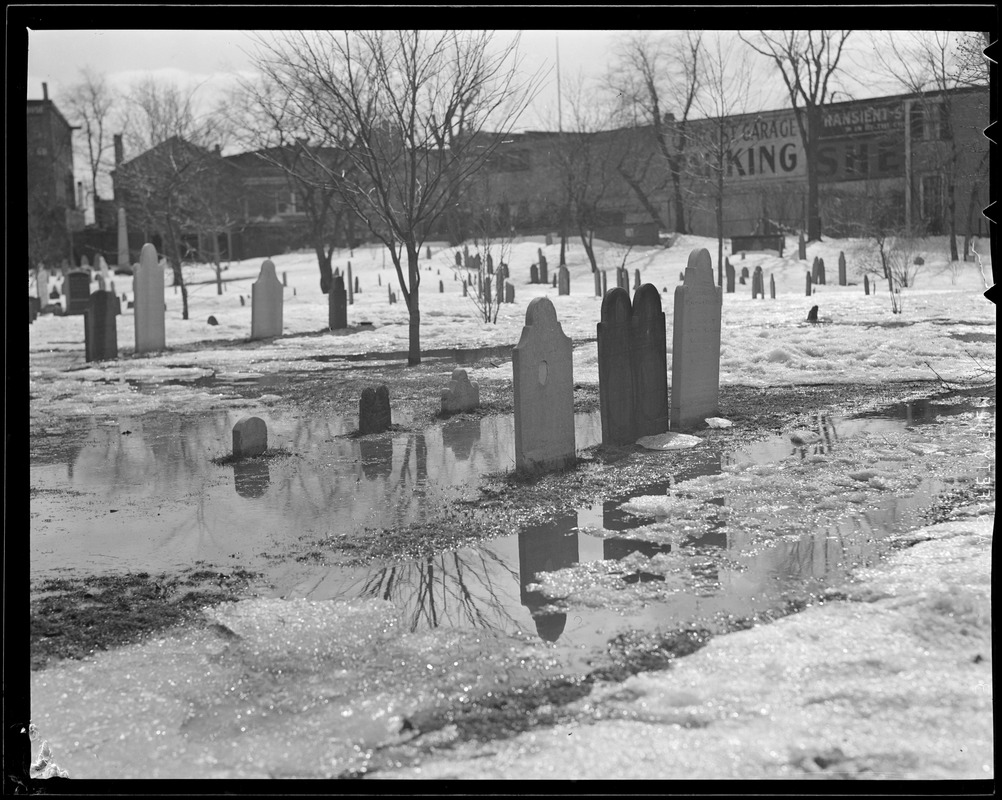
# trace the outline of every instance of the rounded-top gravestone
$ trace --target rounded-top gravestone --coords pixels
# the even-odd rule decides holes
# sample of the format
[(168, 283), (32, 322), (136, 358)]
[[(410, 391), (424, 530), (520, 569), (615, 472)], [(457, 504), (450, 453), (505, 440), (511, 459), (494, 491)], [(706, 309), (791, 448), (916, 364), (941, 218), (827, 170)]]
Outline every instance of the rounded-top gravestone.
[(377, 387), (366, 387), (362, 392), (359, 405), (359, 434), (382, 433), (392, 425), (388, 386), (382, 384)]
[(261, 418), (254, 416), (245, 416), (236, 423), (232, 431), (232, 438), (233, 456), (237, 458), (253, 457), (263, 454), (267, 449), (267, 428), (265, 423)]

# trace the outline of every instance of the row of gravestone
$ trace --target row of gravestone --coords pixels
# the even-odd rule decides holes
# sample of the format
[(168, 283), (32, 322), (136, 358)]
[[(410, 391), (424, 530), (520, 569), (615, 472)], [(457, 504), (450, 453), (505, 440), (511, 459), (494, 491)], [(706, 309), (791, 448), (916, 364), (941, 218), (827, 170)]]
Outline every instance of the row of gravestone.
[[(710, 255), (705, 249), (691, 252), (682, 283), (675, 292), (671, 405), (668, 398), (665, 318), (658, 289), (649, 283), (638, 288), (632, 303), (626, 290), (617, 286), (603, 298), (601, 320), (598, 325), (600, 399), (604, 443), (631, 443), (639, 437), (675, 429), (689, 428), (717, 412), (722, 291), (714, 285)], [(516, 470), (539, 471), (561, 468), (575, 462), (572, 343), (563, 331), (551, 300), (539, 296), (529, 303), (521, 336), (512, 353)], [(364, 389), (359, 404), (359, 434), (380, 433), (392, 426), (388, 388), (383, 385)], [(459, 368), (442, 394), (442, 411), (448, 414), (479, 406), (479, 387)], [(234, 429), (234, 456), (260, 455), (266, 448), (266, 430), (260, 418), (245, 418)]]

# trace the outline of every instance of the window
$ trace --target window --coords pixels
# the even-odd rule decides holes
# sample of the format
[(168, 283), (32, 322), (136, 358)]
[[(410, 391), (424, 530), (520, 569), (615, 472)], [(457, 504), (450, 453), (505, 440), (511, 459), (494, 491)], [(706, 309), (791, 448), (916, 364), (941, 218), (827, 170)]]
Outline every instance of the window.
[(950, 115), (950, 108), (949, 103), (944, 101), (937, 104), (938, 128), (938, 138), (941, 140), (952, 140), (953, 136)]
[(301, 202), (297, 206), (298, 197), (297, 193), (293, 191), (281, 191), (276, 194), (276, 214), (281, 215), (295, 215), (303, 212), (301, 209)]
[(910, 107), (909, 116), (910, 132), (912, 139), (921, 139), (925, 138), (925, 114), (923, 106), (914, 101)]

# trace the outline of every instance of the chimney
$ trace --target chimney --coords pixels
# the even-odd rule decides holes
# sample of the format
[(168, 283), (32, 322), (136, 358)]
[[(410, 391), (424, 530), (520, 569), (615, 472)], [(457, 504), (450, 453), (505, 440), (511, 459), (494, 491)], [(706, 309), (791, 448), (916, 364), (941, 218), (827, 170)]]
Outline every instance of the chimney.
[(116, 166), (122, 163), (124, 157), (123, 148), (122, 134), (116, 134), (113, 136), (114, 150), (114, 161)]
[(43, 100), (48, 100), (48, 92), (47, 83), (43, 81), (42, 86), (43, 96)]

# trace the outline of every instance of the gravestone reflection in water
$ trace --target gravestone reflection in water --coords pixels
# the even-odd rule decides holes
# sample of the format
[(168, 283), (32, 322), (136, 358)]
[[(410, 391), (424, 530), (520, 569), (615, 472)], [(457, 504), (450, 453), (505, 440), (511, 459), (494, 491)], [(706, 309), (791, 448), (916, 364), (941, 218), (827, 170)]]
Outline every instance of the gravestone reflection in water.
[(705, 248), (691, 251), (687, 264), (684, 283), (675, 290), (671, 395), (671, 430), (676, 431), (693, 428), (718, 412), (722, 290), (714, 285), (711, 256)]
[(389, 477), (392, 473), (393, 453), (393, 444), (392, 439), (382, 438), (361, 438), (357, 440), (359, 448), (363, 473), (367, 480), (372, 480)]
[(519, 342), (512, 351), (513, 365), (514, 411), (516, 468), (533, 470), (561, 468), (575, 461), (572, 345), (559, 324), (553, 304), (548, 298), (538, 297), (530, 301), (526, 313), (526, 321)]
[(267, 460), (250, 460), (233, 463), (235, 491), (239, 496), (250, 499), (262, 497), (267, 491), (270, 485), (270, 472)]
[(538, 635), (545, 641), (555, 642), (565, 630), (567, 615), (561, 612), (539, 613), (550, 602), (541, 592), (529, 590), (529, 586), (536, 582), (536, 576), (543, 572), (551, 572), (571, 566), (579, 561), (579, 550), (576, 529), (578, 518), (576, 512), (559, 518), (547, 524), (527, 527), (521, 530), (518, 535), (520, 601), (531, 613)]
[(481, 439), (481, 419), (459, 418), (445, 423), (442, 427), (442, 435), (443, 443), (453, 454), (457, 461), (465, 461), (470, 458), (473, 448)]

